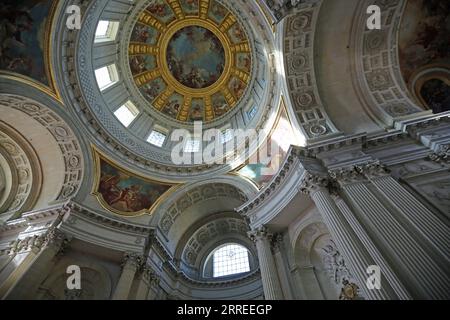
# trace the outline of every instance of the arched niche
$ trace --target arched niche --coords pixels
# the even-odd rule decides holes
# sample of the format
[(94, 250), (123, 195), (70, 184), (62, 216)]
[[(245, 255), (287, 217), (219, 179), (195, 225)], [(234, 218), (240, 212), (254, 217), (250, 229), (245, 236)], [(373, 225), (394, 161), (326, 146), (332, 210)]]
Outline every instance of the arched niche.
[[(40, 300), (110, 300), (112, 293), (112, 282), (111, 277), (106, 268), (98, 264), (77, 261), (67, 258), (63, 258), (51, 273), (50, 275), (40, 286), (37, 293), (37, 298)], [(81, 282), (81, 290), (67, 290), (67, 280), (69, 275), (67, 272), (67, 268), (71, 265), (75, 265), (80, 268)]]
[(328, 300), (347, 299), (356, 299), (359, 293), (354, 285), (355, 281), (348, 268), (343, 258), (332, 239), (326, 226), (321, 222), (312, 222), (305, 225), (299, 233), (294, 246), (294, 257), (296, 265), (298, 268), (300, 285), (307, 299), (324, 299)]

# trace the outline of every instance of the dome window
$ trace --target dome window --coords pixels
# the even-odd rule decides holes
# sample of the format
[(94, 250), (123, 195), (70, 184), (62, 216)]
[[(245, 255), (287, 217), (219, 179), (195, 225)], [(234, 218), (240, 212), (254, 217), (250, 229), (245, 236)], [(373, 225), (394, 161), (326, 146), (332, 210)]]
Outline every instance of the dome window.
[(224, 144), (230, 141), (234, 138), (234, 134), (232, 129), (228, 128), (229, 129), (222, 130), (220, 138), (220, 143)]
[(184, 152), (189, 153), (195, 153), (200, 151), (201, 141), (196, 139), (188, 139), (184, 147)]
[(95, 43), (104, 42), (114, 41), (116, 38), (118, 32), (119, 26), (119, 22), (115, 21), (112, 21), (102, 20), (98, 23), (95, 35)]
[(113, 63), (112, 65), (106, 66), (95, 70), (95, 74), (98, 86), (101, 91), (105, 90), (113, 85), (118, 82), (118, 74), (116, 66)]
[(155, 130), (153, 130), (150, 134), (147, 140), (147, 142), (148, 142), (153, 145), (158, 147), (162, 147), (163, 146), (167, 136), (165, 134)]
[(114, 112), (114, 114), (121, 123), (126, 127), (128, 127), (135, 119), (138, 115), (140, 111), (130, 102), (128, 102), (122, 106)]

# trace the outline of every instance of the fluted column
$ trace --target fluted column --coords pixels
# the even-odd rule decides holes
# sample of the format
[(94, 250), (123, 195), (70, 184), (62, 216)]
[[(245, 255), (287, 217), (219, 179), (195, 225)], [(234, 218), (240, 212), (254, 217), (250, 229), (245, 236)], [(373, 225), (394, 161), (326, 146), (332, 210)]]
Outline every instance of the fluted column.
[(158, 297), (157, 296), (159, 289), (160, 278), (154, 273), (151, 274), (149, 285), (150, 283), (149, 290), (147, 296), (147, 300), (154, 300)]
[[(382, 251), (383, 255), (389, 257), (391, 268), (395, 270), (402, 282), (408, 289), (413, 298), (430, 299), (448, 298), (450, 294), (450, 280), (447, 270), (443, 270), (436, 262), (428, 251), (424, 249), (417, 239), (417, 235), (407, 229), (404, 222), (396, 213), (392, 206), (381, 199), (372, 189), (367, 179), (360, 174), (356, 168), (345, 170), (330, 172), (340, 185), (344, 196), (353, 209), (357, 221), (362, 225), (376, 244)], [(345, 178), (349, 176), (353, 179)]]
[(143, 260), (142, 256), (136, 253), (126, 253), (124, 257), (124, 261), (122, 267), (122, 272), (117, 285), (113, 296), (113, 300), (125, 300), (129, 298), (130, 291), (137, 271), (142, 264)]
[(411, 194), (396, 180), (390, 175), (386, 168), (378, 162), (374, 162), (364, 166), (360, 166), (357, 168), (377, 189), (379, 193), (388, 200), (390, 204), (397, 208), (401, 215), (411, 226), (414, 230), (418, 231), (423, 238), (427, 240), (429, 246), (434, 247), (436, 251), (440, 254), (444, 261), (443, 263), (448, 266), (450, 261), (450, 227), (442, 221), (431, 211), (425, 206), (415, 197)]
[(366, 282), (368, 277), (367, 270), (368, 267), (376, 264), (354, 232), (337, 206), (328, 190), (329, 182), (327, 177), (320, 176), (309, 173), (305, 173), (304, 180), (300, 190), (304, 193), (309, 195), (316, 205), (323, 219), (329, 230), (332, 237), (348, 265), (352, 274), (358, 281), (359, 289), (363, 292), (365, 297), (369, 299), (385, 299), (408, 298), (408, 296), (404, 296), (400, 297), (391, 290), (384, 279), (382, 279), (382, 288), (379, 290), (369, 290), (366, 286)]
[(259, 263), (265, 298), (267, 300), (282, 300), (283, 298), (280, 282), (278, 276), (277, 269), (275, 263), (274, 258), (271, 251), (271, 246), (272, 234), (267, 231), (267, 228), (261, 227), (256, 230), (250, 231), (248, 234), (251, 240), (255, 242), (257, 250)]
[(145, 265), (142, 270), (141, 276), (138, 287), (136, 295), (136, 300), (153, 300), (155, 297), (154, 293), (153, 288), (155, 285), (156, 287), (159, 282), (159, 280), (157, 276), (153, 270), (150, 265)]
[(287, 274), (287, 268), (286, 268), (282, 250), (283, 250), (283, 237), (280, 233), (274, 237), (273, 245), (273, 249), (275, 261), (277, 269), (281, 287), (283, 293), (284, 299), (293, 299), (292, 290), (290, 286), (289, 281)]
[(38, 287), (44, 280), (50, 270), (52, 270), (56, 262), (55, 257), (62, 253), (68, 243), (68, 239), (66, 235), (57, 228), (52, 228), (46, 233), (35, 238), (32, 244), (30, 252), (25, 259), (14, 272), (9, 276), (15, 280), (15, 282), (11, 287), (4, 297), (7, 299), (34, 299), (36, 295)]

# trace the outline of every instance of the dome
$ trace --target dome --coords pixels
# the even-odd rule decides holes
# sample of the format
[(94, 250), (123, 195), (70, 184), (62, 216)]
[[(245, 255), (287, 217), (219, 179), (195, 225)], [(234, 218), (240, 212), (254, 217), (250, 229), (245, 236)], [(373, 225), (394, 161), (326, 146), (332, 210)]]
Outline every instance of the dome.
[(134, 82), (143, 97), (147, 101), (149, 106), (157, 110), (166, 118), (183, 122), (203, 121), (208, 122), (221, 117), (237, 106), (247, 89), (252, 75), (252, 54), (251, 45), (242, 25), (234, 13), (218, 2), (214, 1), (201, 9), (197, 1), (184, 1), (171, 5), (164, 1), (152, 3), (141, 12), (137, 21), (133, 27), (129, 43), (129, 63)]
[[(256, 9), (254, 3), (239, 3), (223, 1), (171, 1), (159, 0), (134, 2), (118, 9), (95, 3), (86, 8), (87, 17), (79, 32), (79, 38), (69, 49), (65, 44), (72, 35), (65, 30), (60, 30), (65, 38), (61, 55), (74, 54), (74, 60), (64, 61), (68, 69), (73, 69), (71, 76), (80, 80), (69, 79), (70, 87), (61, 94), (73, 104), (84, 124), (98, 140), (97, 144), (105, 154), (114, 150), (114, 161), (126, 164), (131, 170), (143, 172), (154, 179), (168, 181), (184, 181), (198, 175), (227, 173), (241, 165), (257, 148), (256, 144), (238, 147), (235, 162), (225, 164), (178, 164), (173, 161), (172, 151), (180, 141), (171, 138), (176, 130), (185, 130), (183, 136), (192, 135), (197, 148), (204, 149), (208, 143), (202, 139), (204, 130), (215, 129), (224, 132), (230, 129), (251, 129), (269, 131), (276, 119), (281, 97), (275, 94), (280, 81), (275, 81), (279, 76), (274, 59), (276, 48), (272, 31), (261, 11)], [(195, 129), (195, 124), (200, 125), (200, 134)]]

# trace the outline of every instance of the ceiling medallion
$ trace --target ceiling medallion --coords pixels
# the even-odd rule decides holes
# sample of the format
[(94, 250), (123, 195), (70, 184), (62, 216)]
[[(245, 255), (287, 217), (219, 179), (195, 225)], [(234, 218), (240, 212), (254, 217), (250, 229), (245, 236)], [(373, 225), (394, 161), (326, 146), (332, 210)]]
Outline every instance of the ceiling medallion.
[(250, 46), (247, 36), (234, 14), (215, 0), (157, 0), (141, 13), (132, 33), (129, 46), (129, 62), (134, 81), (143, 96), (151, 106), (171, 118), (184, 122), (203, 121), (208, 122), (222, 116), (236, 106), (240, 99), (244, 94), (250, 81), (252, 58)]

